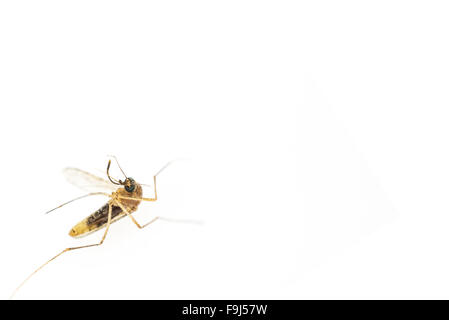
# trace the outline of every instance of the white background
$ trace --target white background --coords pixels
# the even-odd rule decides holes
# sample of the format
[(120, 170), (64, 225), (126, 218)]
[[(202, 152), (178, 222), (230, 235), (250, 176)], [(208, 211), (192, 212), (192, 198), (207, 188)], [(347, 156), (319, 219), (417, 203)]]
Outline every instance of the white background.
[(65, 166), (79, 167), (96, 174), (104, 174), (109, 153), (117, 156), (126, 173), (141, 182), (151, 184), (153, 174), (169, 160), (178, 159), (158, 177), (159, 202), (142, 204), (135, 218), (144, 223), (156, 215), (199, 223), (161, 221), (139, 231), (128, 218), (112, 225), (104, 246), (66, 253), (43, 269), (20, 290), (15, 298), (122, 298), (127, 299), (214, 298), (449, 298), (448, 248), (449, 202), (449, 75), (449, 7), (445, 1), (86, 1), (7, 1), (0, 3), (0, 48), (1, 230), (0, 297), (5, 299), (32, 270), (64, 248), (99, 241), (102, 232), (77, 240), (67, 236), (70, 227), (106, 202), (103, 198), (83, 199), (46, 216), (43, 212), (84, 193), (66, 182), (61, 172)]

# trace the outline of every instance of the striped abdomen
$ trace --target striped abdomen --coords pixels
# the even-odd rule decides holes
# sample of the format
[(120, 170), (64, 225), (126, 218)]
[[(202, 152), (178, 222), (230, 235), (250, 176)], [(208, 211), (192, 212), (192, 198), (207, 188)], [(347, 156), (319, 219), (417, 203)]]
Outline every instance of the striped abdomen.
[[(73, 237), (79, 237), (98, 230), (106, 226), (108, 219), (109, 202), (108, 202), (89, 216), (81, 221), (77, 224), (70, 230), (69, 235)], [(111, 223), (116, 221), (126, 215), (120, 207), (115, 205), (111, 205)], [(129, 208), (127, 208), (129, 213), (136, 211)]]
[[(142, 189), (140, 185), (138, 185), (133, 193), (129, 193), (123, 188), (118, 189), (115, 193), (112, 194), (115, 200), (111, 200), (104, 205), (89, 216), (78, 223), (70, 230), (69, 235), (73, 237), (78, 237), (98, 230), (106, 226), (108, 219), (109, 206), (111, 203), (111, 223), (127, 215), (118, 205), (114, 204), (114, 201), (119, 202), (126, 210), (129, 213), (136, 211), (139, 204), (140, 204), (142, 195)], [(125, 199), (131, 197), (137, 199)]]

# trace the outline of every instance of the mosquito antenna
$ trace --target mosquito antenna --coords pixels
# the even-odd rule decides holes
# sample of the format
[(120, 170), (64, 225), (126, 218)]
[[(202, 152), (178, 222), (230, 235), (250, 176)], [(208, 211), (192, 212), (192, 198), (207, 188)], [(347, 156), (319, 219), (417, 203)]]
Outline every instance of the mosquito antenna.
[(112, 178), (111, 179), (109, 172), (110, 167), (111, 163), (111, 160), (108, 161), (107, 170), (107, 174), (108, 178), (112, 183), (117, 185), (121, 185), (123, 183), (119, 180), (118, 182), (113, 180), (116, 180)]
[(125, 177), (126, 178), (128, 178), (122, 169), (119, 163), (117, 158), (113, 155), (109, 155), (109, 156), (114, 158), (119, 168)]

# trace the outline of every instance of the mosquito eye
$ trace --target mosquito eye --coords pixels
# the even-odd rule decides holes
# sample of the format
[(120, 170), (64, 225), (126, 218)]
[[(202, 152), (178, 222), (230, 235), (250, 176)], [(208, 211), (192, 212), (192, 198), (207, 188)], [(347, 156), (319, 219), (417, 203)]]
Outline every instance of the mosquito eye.
[(130, 193), (134, 192), (135, 188), (135, 182), (132, 178), (128, 178), (129, 184), (125, 185), (125, 190)]
[(126, 186), (125, 185), (125, 190), (128, 192), (132, 193), (135, 189), (135, 185), (133, 183), (132, 185)]

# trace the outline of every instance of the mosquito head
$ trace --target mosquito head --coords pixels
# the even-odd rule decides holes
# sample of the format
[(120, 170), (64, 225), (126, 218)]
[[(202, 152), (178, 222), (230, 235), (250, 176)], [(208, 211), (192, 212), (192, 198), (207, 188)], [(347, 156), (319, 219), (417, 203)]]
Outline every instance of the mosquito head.
[(129, 177), (127, 177), (125, 181), (122, 183), (124, 186), (126, 191), (130, 193), (134, 192), (136, 188), (136, 183), (134, 179)]

